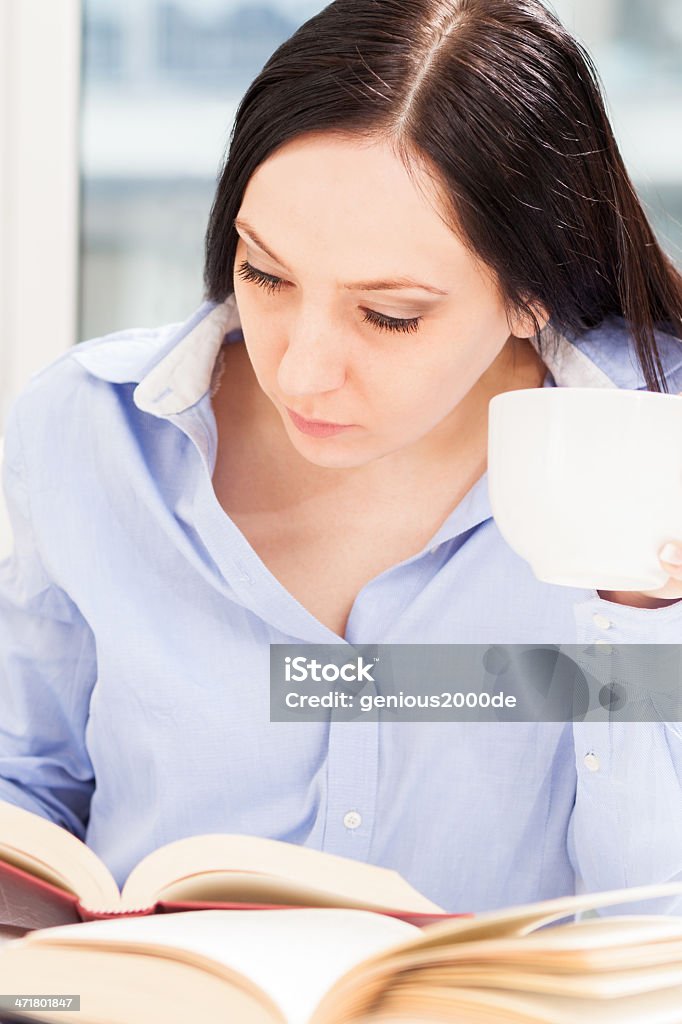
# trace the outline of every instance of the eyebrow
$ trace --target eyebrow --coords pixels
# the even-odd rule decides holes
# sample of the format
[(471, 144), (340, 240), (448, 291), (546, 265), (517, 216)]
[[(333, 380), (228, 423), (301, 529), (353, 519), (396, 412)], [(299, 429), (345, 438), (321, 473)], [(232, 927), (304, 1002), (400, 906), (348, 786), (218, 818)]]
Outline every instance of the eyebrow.
[[(420, 289), (439, 296), (445, 296), (449, 293), (434, 286), (419, 282), (409, 277), (401, 277), (389, 280), (360, 281), (342, 285), (345, 290), (368, 291), (401, 290), (411, 288)], [(234, 221), (234, 225), (250, 237), (251, 241), (267, 255), (282, 267), (286, 267), (285, 263), (276, 256), (266, 245), (251, 226), (244, 221), (239, 219)]]

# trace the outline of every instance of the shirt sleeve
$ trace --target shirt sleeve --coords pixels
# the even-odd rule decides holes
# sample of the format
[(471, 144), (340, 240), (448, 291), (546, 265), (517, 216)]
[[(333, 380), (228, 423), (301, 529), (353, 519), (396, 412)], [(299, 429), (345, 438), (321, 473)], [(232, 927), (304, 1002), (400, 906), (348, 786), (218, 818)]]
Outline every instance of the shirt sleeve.
[[(602, 599), (596, 596), (576, 606), (577, 642), (586, 659), (592, 659), (591, 672), (598, 701), (590, 700), (590, 706), (603, 705), (602, 720), (573, 722), (577, 778), (576, 800), (568, 831), (568, 855), (586, 893), (682, 879), (682, 722), (678, 721), (682, 704), (682, 601), (656, 609), (626, 607)], [(599, 910), (600, 915), (627, 913), (682, 914), (682, 897), (621, 905)], [(609, 700), (630, 701), (630, 720), (615, 720), (609, 709)], [(635, 645), (630, 652), (625, 644)]]
[(70, 596), (51, 579), (37, 545), (31, 522), (31, 491), (24, 462), (18, 412), (21, 397), (11, 406), (6, 425), (2, 483), (15, 546), (10, 557), (0, 563), (0, 798), (54, 821), (83, 840), (94, 786), (93, 770), (84, 744), (90, 697), (96, 676), (95, 644), (92, 632)]

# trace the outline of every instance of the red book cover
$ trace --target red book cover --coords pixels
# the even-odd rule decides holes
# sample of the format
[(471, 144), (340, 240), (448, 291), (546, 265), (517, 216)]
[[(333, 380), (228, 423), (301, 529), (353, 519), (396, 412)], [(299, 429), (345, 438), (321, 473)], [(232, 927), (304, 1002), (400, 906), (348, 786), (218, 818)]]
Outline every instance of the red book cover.
[[(25, 932), (36, 929), (85, 921), (126, 916), (144, 916), (156, 913), (172, 913), (204, 909), (245, 910), (297, 909), (290, 905), (238, 902), (158, 901), (154, 906), (134, 911), (97, 912), (82, 906), (77, 896), (64, 890), (17, 867), (0, 860), (0, 929), (7, 928)], [(401, 919), (418, 927), (443, 919), (462, 917), (474, 917), (472, 913), (453, 914), (421, 913), (381, 910), (376, 912)]]

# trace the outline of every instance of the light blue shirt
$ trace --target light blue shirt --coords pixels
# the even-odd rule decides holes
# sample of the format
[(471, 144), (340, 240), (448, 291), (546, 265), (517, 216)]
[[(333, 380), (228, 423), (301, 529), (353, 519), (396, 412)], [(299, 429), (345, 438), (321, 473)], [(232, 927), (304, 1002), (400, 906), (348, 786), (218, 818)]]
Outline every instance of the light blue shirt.
[[(125, 331), (78, 345), (31, 378), (7, 418), (4, 487), (15, 537), (15, 553), (0, 564), (0, 796), (73, 830), (105, 861), (120, 885), (143, 855), (176, 838), (206, 832), (243, 833), (271, 837), (392, 868), (447, 911), (479, 911), (571, 893), (624, 887), (682, 878), (682, 725), (675, 723), (269, 722), (269, 644), (274, 643), (595, 643), (679, 643), (682, 639), (682, 601), (655, 610), (626, 607), (602, 600), (596, 592), (541, 583), (502, 538), (491, 515), (484, 474), (421, 551), (366, 583), (353, 604), (344, 639), (320, 623), (272, 575), (219, 504), (211, 482), (218, 438), (210, 398), (219, 348), (242, 338), (233, 297), (224, 304), (205, 303), (183, 324)], [(563, 339), (550, 360), (545, 386), (645, 387), (623, 322), (615, 319), (574, 340)], [(682, 390), (682, 350), (677, 339), (659, 336), (672, 390)], [(682, 911), (681, 899), (628, 905), (618, 912)]]

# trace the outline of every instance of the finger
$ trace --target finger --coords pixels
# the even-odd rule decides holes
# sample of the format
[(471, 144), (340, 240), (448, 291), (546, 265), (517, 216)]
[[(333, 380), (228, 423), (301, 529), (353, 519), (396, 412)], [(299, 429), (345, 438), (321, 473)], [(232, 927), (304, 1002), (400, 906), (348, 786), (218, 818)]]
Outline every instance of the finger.
[(663, 546), (659, 553), (659, 558), (662, 565), (673, 579), (682, 580), (682, 542), (678, 541), (670, 541)]
[(641, 591), (642, 594), (647, 597), (665, 601), (679, 601), (682, 597), (682, 580), (676, 579), (670, 579), (665, 586), (657, 590), (649, 591)]

